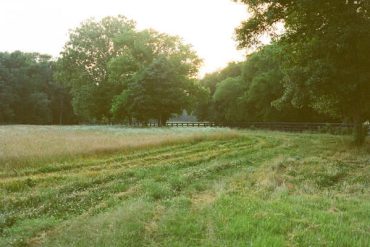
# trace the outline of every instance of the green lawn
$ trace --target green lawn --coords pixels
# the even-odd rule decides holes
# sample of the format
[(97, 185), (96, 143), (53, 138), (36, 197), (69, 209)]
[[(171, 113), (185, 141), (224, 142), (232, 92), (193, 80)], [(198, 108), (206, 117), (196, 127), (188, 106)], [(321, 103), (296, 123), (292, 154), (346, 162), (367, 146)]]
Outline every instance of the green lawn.
[[(369, 145), (359, 149), (350, 146), (348, 137), (317, 134), (300, 134), (254, 131), (239, 131), (230, 135), (227, 130), (215, 129), (206, 131), (221, 132), (225, 135), (209, 135), (205, 138), (185, 139), (181, 136), (181, 142), (160, 143), (131, 150), (117, 151), (109, 154), (79, 157), (66, 161), (44, 162), (28, 167), (24, 165), (15, 169), (3, 168), (0, 179), (1, 198), (0, 213), (0, 246), (221, 246), (370, 246), (370, 150)], [(170, 132), (180, 131), (175, 129), (166, 129)], [(145, 130), (155, 133), (158, 129)]]

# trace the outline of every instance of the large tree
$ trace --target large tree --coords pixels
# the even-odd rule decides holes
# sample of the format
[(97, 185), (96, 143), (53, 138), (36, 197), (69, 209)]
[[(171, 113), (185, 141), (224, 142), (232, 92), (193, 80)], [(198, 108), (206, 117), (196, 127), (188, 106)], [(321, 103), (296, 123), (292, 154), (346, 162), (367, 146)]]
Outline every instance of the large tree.
[(242, 79), (244, 87), (244, 93), (241, 99), (241, 104), (240, 106), (243, 110), (243, 119), (246, 121), (289, 121), (300, 122), (311, 121), (313, 122), (327, 120), (331, 117), (326, 117), (314, 112), (313, 110), (306, 106), (302, 106), (299, 110), (290, 104), (280, 104), (279, 100), (284, 94), (284, 86), (283, 82), (284, 74), (282, 70), (282, 59), (285, 55), (280, 44), (274, 43), (273, 44), (265, 46), (257, 52), (249, 55), (242, 69)]
[[(288, 103), (300, 108), (307, 106), (319, 112), (355, 123), (356, 142), (360, 143), (364, 141), (365, 131), (361, 123), (370, 118), (370, 90), (370, 72), (369, 68), (370, 60), (370, 19), (369, 15), (370, 5), (369, 0), (331, 0), (313, 1), (301, 0), (297, 1), (275, 0), (240, 0), (247, 5), (252, 16), (237, 29), (237, 36), (241, 47), (254, 47), (259, 45), (260, 38), (267, 33), (280, 42), (284, 50), (284, 94), (280, 101), (281, 104)], [(279, 24), (284, 24), (284, 32), (278, 28)]]
[(198, 57), (189, 45), (185, 45), (180, 38), (164, 34), (151, 30), (145, 30), (135, 34), (130, 38), (123, 36), (117, 38), (116, 43), (122, 46), (131, 46), (132, 48), (129, 53), (122, 54), (111, 60), (109, 65), (110, 71), (110, 79), (123, 86), (122, 93), (114, 98), (113, 104), (111, 110), (115, 116), (119, 115), (122, 117), (134, 118), (145, 123), (150, 119), (157, 119), (160, 126), (164, 125), (173, 113), (181, 113), (183, 109), (191, 107), (194, 96), (197, 92), (197, 86), (195, 80), (200, 62)]
[(135, 23), (123, 17), (107, 17), (98, 22), (94, 20), (88, 20), (72, 32), (58, 63), (58, 72), (55, 77), (72, 87), (73, 101), (75, 112), (86, 121), (119, 120), (130, 120), (134, 118), (139, 121), (146, 122), (150, 119), (158, 119), (159, 124), (163, 124), (169, 118), (171, 114), (180, 112), (189, 105), (189, 101), (194, 85), (194, 81), (200, 61), (189, 45), (185, 45), (180, 38), (167, 35), (151, 30), (138, 31), (135, 27)]
[(118, 84), (109, 83), (108, 64), (111, 59), (125, 52), (128, 48), (124, 46), (117, 46), (114, 41), (117, 36), (124, 35), (131, 35), (135, 27), (135, 23), (122, 16), (116, 17), (106, 17), (99, 21), (91, 19), (84, 22), (77, 28), (71, 31), (69, 39), (65, 46), (57, 65), (56, 79), (66, 85), (70, 86), (72, 90), (74, 111), (85, 121), (99, 121), (110, 117), (110, 109), (113, 96), (120, 92), (121, 89)]

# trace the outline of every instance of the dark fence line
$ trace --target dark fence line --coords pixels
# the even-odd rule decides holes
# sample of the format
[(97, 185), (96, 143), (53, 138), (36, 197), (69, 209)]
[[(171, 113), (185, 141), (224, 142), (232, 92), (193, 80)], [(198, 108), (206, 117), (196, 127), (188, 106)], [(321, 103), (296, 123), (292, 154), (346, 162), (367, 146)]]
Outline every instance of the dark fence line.
[[(165, 126), (170, 127), (222, 127), (227, 126), (218, 123), (208, 122), (167, 122), (165, 125)], [(127, 126), (134, 127), (165, 127), (163, 126), (159, 126), (158, 123), (154, 122), (149, 122), (145, 124), (145, 123), (134, 122), (130, 124)]]
[[(353, 124), (339, 123), (322, 123), (300, 122), (244, 122), (232, 123), (210, 122), (167, 122), (166, 125), (168, 127), (226, 127), (239, 128), (262, 129), (274, 130), (287, 131), (298, 131), (296, 132), (305, 131), (320, 131), (320, 130), (328, 132), (336, 130), (349, 131), (353, 128)], [(152, 127), (158, 127), (158, 123), (149, 123), (145, 126)], [(131, 126), (144, 126), (141, 124), (132, 124)]]
[(171, 127), (223, 127), (222, 125), (217, 123), (211, 122), (168, 122), (167, 121), (166, 126)]
[(337, 131), (348, 132), (352, 130), (353, 126), (352, 124), (338, 123), (321, 123), (299, 122), (250, 122), (246, 123), (230, 123), (226, 125), (229, 127), (248, 128), (265, 129), (269, 130), (292, 131), (298, 132), (307, 131), (316, 131), (333, 132)]

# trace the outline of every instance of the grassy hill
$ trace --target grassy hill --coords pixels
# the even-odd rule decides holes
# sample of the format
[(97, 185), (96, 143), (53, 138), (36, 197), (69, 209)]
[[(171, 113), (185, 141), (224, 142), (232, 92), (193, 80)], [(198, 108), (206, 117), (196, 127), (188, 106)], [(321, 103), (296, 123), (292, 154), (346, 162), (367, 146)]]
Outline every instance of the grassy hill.
[[(10, 142), (17, 135), (17, 147), (21, 155), (17, 156), (8, 152), (1, 154), (0, 192), (3, 196), (0, 206), (0, 246), (370, 246), (370, 156), (369, 143), (361, 149), (351, 147), (346, 137), (329, 135), (252, 131), (234, 131), (226, 129), (106, 129), (99, 127), (52, 128), (45, 139), (37, 138), (45, 127), (0, 127), (1, 134)], [(28, 138), (33, 135), (39, 148), (29, 152), (21, 150), (31, 148)], [(19, 128), (29, 128), (25, 135), (18, 135)], [(91, 140), (105, 140), (106, 149), (100, 142)], [(54, 147), (51, 143), (59, 143), (59, 149)], [(1, 149), (5, 146), (0, 140)]]

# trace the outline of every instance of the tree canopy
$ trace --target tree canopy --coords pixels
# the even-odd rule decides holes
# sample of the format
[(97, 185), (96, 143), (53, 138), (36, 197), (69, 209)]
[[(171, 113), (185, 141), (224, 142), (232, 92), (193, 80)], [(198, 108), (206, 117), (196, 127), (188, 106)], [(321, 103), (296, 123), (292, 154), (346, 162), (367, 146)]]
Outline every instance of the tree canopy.
[(197, 113), (201, 113), (202, 118), (213, 121), (234, 123), (241, 122), (284, 121), (304, 122), (331, 121), (335, 120), (335, 118), (316, 113), (306, 105), (299, 109), (294, 107), (290, 104), (280, 104), (279, 99), (283, 97), (284, 91), (283, 81), (284, 75), (282, 68), (283, 62), (282, 48), (280, 44), (275, 43), (266, 46), (248, 56), (245, 62), (231, 63), (225, 68), (212, 74), (208, 74), (201, 80), (201, 84), (208, 88), (208, 100), (202, 100), (203, 104), (199, 105)]
[(191, 105), (190, 99), (196, 87), (195, 78), (201, 61), (189, 45), (184, 44), (180, 38), (150, 30), (138, 31), (135, 27), (135, 23), (121, 16), (104, 18), (100, 21), (89, 20), (70, 33), (70, 39), (67, 43), (58, 62), (58, 70), (57, 77), (59, 81), (72, 87), (73, 105), (76, 113), (88, 121), (100, 121), (104, 119), (115, 120), (134, 119), (145, 123), (150, 119), (157, 119), (161, 125), (174, 113), (178, 113)]
[[(284, 55), (282, 69), (284, 76), (283, 82), (284, 92), (278, 104), (290, 104), (298, 108), (309, 107), (320, 113), (355, 123), (360, 130), (363, 121), (370, 119), (370, 96), (370, 72), (368, 68), (370, 61), (370, 30), (369, 1), (363, 0), (288, 1), (284, 0), (242, 0), (248, 7), (253, 16), (241, 24), (237, 31), (237, 35), (240, 47), (255, 47), (260, 45), (259, 40), (262, 35), (268, 34), (279, 43), (283, 50)], [(284, 24), (285, 31), (280, 33), (277, 29), (279, 23)], [(363, 142), (363, 137), (357, 140)]]
[(92, 19), (83, 22), (81, 26), (71, 31), (69, 40), (65, 45), (60, 57), (57, 62), (56, 73), (56, 79), (60, 82), (71, 87), (71, 93), (73, 97), (73, 107), (76, 114), (85, 121), (90, 122), (105, 119), (110, 117), (110, 109), (112, 98), (121, 89), (120, 85), (109, 82), (108, 66), (108, 62), (117, 55), (123, 53), (126, 47), (117, 47), (114, 40), (118, 35), (125, 33), (131, 34), (135, 27), (135, 23), (121, 16), (117, 17), (107, 17), (98, 22)]
[(17, 123), (48, 124), (73, 123), (75, 120), (71, 105), (71, 99), (66, 88), (60, 86), (53, 81), (53, 63), (50, 56), (37, 53), (25, 53), (17, 51), (12, 53), (4, 52), (0, 52), (0, 123)]

